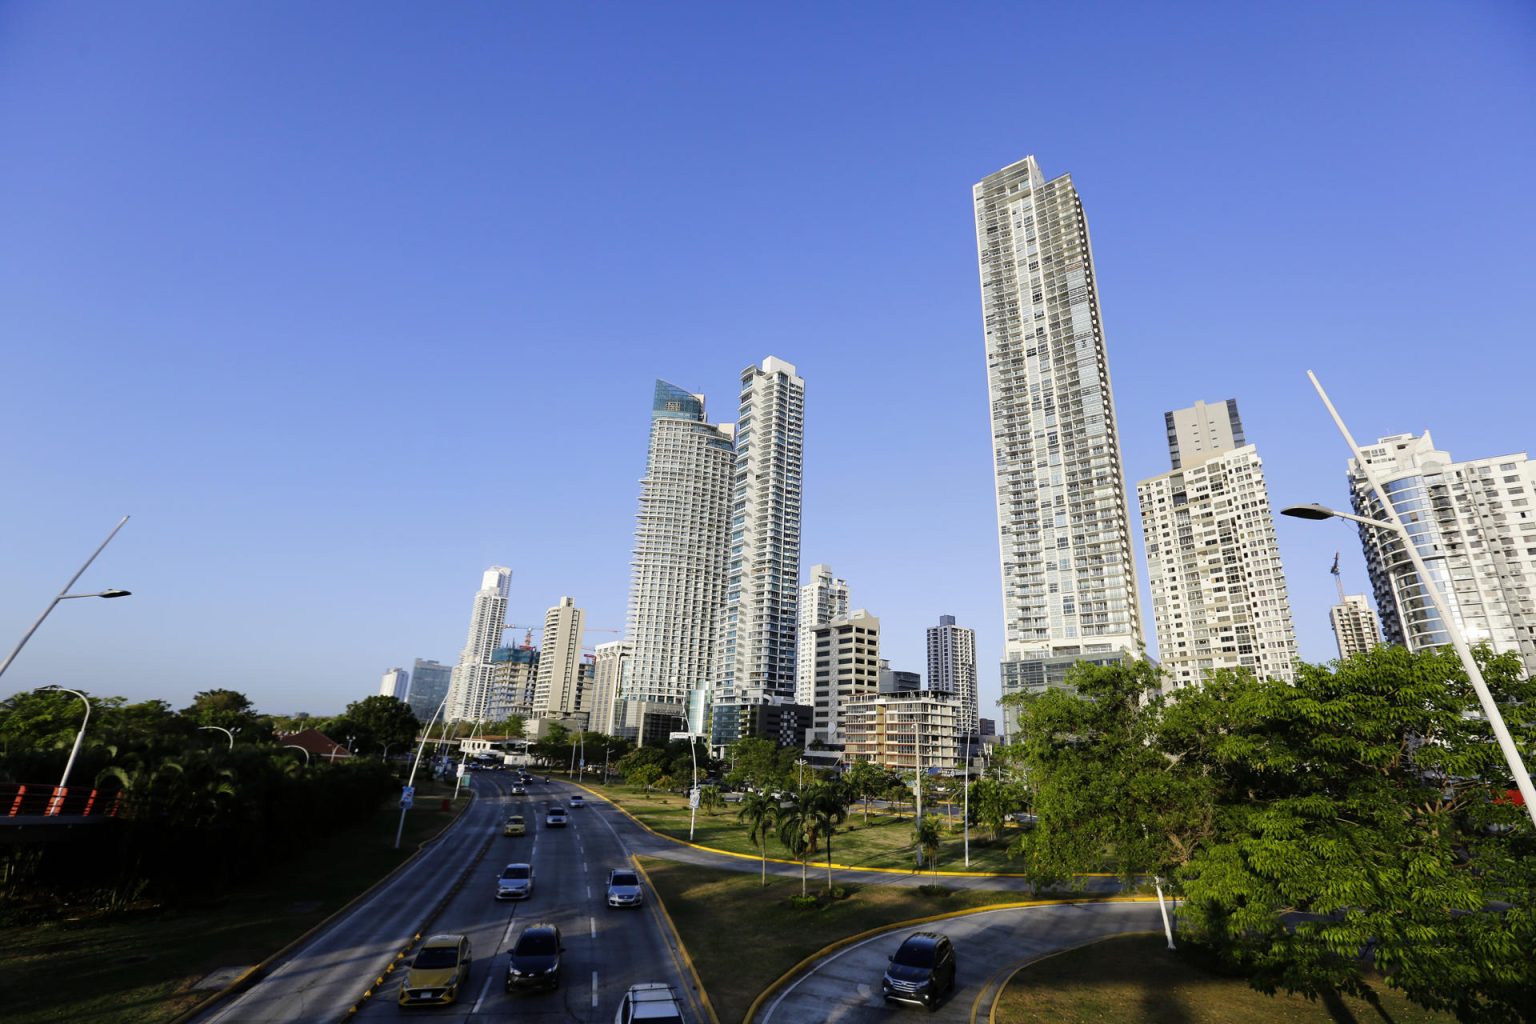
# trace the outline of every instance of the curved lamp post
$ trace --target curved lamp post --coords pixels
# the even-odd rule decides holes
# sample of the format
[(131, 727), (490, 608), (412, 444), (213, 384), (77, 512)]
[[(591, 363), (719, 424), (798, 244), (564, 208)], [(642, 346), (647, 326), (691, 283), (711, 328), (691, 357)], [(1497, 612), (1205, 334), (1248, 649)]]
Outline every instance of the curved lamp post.
[(125, 515), (113, 529), (102, 543), (65, 585), (58, 595), (53, 599), (22, 637), (15, 647), (0, 664), (0, 676), (4, 673), (28, 641), (55, 607), (61, 600), (87, 597), (114, 598), (130, 596), (130, 591), (118, 589), (109, 589), (99, 592), (87, 594), (71, 594), (67, 591), (75, 583), (128, 520), (129, 516)]
[(81, 692), (54, 684), (39, 689), (47, 691), (59, 691), (73, 694), (81, 699), (85, 705), (85, 714), (75, 740), (60, 782), (47, 811), (47, 815), (56, 815), (60, 813), (72, 768), (83, 740), (88, 723), (91, 708), (89, 699)]
[(1388, 516), (1385, 520), (1371, 519), (1337, 511), (1319, 504), (1293, 505), (1281, 510), (1283, 515), (1312, 520), (1338, 518), (1350, 520), (1397, 534), (1420, 582), (1430, 597), (1476, 694), (1532, 821), (1536, 826), (1536, 789), (1458, 624), (1436, 582), (1430, 575), (1419, 551), (1402, 519), (1314, 373), (1308, 370), (1308, 376), (1350, 448), (1368, 483), (1375, 492)]
[(296, 744), (283, 744), (284, 748), (299, 749), (305, 756), (305, 762), (307, 766), (310, 762), (310, 753), (307, 748)]
[(225, 733), (228, 738), (229, 744), (229, 750), (233, 750), (235, 733), (239, 731), (238, 727), (233, 730), (224, 727), (216, 726), (203, 726), (199, 727), (199, 731), (219, 731)]

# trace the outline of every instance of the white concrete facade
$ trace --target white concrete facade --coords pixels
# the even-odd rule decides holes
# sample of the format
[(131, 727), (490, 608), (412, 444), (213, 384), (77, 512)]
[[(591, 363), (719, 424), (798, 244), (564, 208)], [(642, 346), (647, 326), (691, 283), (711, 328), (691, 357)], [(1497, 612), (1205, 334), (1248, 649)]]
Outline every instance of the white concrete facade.
[(1288, 595), (1261, 458), (1245, 441), (1235, 401), (1166, 413), (1172, 471), (1137, 484), (1160, 662), (1172, 687), (1196, 685), (1218, 669), (1247, 669), (1259, 677), (1294, 682), (1297, 648)]
[[(1383, 438), (1361, 450), (1410, 530), (1419, 551), (1469, 645), (1488, 644), (1496, 653), (1516, 652), (1528, 673), (1536, 673), (1536, 505), (1536, 467), (1521, 453), (1456, 463), (1447, 452), (1436, 449), (1427, 430), (1422, 435), (1402, 434)], [(1451, 639), (1396, 534), (1361, 524), (1360, 536), (1386, 640), (1416, 650), (1448, 644)], [(1368, 518), (1384, 518), (1385, 510), (1353, 458), (1347, 466), (1354, 512)]]
[(937, 696), (945, 696), (956, 701), (959, 707), (957, 726), (964, 735), (975, 735), (979, 728), (978, 683), (975, 630), (956, 625), (955, 616), (941, 615), (939, 625), (927, 628), (927, 655), (928, 691)]
[(1088, 230), (1081, 203), (1068, 174), (1046, 181), (1032, 156), (983, 179), (973, 190), (990, 406), (1004, 615), (1003, 693), (1035, 692), (1055, 683), (1076, 660), (1110, 662), (1143, 649), (1129, 509)]
[(951, 769), (957, 766), (961, 755), (956, 752), (964, 745), (964, 733), (958, 726), (960, 707), (956, 700), (926, 693), (875, 696), (851, 702), (844, 709), (844, 755), (846, 761), (869, 761), (896, 771), (925, 771), (932, 768)]
[(620, 736), (619, 729), (624, 725), (623, 706), (620, 695), (628, 684), (633, 664), (634, 645), (627, 639), (598, 644), (594, 650), (594, 683), (590, 705), (592, 730), (607, 735)]
[(848, 615), (850, 609), (848, 582), (834, 576), (832, 568), (824, 564), (815, 564), (809, 571), (808, 582), (800, 588), (796, 645), (796, 704), (812, 705), (814, 697), (815, 642), (812, 632), (814, 627)]
[(405, 669), (396, 667), (389, 670), (383, 675), (380, 686), (379, 695), (393, 698), (404, 701), (408, 698), (410, 682), (410, 675)]
[(538, 717), (559, 717), (587, 710), (583, 701), (581, 669), (581, 649), (584, 630), (584, 612), (574, 605), (573, 599), (567, 596), (546, 612), (535, 683), (533, 714)]
[(485, 720), (488, 709), (492, 672), (491, 655), (500, 643), (505, 618), (512, 571), (507, 567), (493, 566), (484, 572), (480, 589), (475, 595), (466, 644), (453, 671), (445, 715), (446, 720)]

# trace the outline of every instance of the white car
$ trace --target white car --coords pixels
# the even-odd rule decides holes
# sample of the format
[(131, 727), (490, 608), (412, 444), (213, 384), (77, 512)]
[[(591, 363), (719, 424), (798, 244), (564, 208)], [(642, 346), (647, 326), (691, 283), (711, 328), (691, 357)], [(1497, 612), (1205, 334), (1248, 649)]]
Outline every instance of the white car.
[(607, 887), (606, 900), (608, 907), (638, 907), (643, 905), (644, 899), (643, 887), (636, 871), (629, 869), (616, 869), (610, 872)]
[(511, 863), (506, 866), (498, 878), (496, 896), (496, 900), (520, 900), (530, 897), (533, 889), (533, 873), (530, 863)]
[(579, 794), (570, 797), (569, 802), (570, 806), (572, 809), (584, 807), (584, 797)]
[(631, 986), (624, 996), (614, 1019), (616, 1024), (686, 1024), (676, 992), (665, 983), (647, 983)]
[(564, 828), (568, 823), (568, 816), (565, 807), (553, 806), (548, 809), (546, 816), (546, 828)]

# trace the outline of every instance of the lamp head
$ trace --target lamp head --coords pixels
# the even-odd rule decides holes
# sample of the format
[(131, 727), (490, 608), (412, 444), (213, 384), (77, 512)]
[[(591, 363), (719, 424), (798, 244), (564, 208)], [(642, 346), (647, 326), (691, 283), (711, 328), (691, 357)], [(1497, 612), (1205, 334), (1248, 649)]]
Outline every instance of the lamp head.
[(1283, 508), (1281, 514), (1287, 516), (1309, 520), (1324, 520), (1332, 518), (1336, 515), (1335, 511), (1317, 503), (1294, 505)]
[(96, 596), (109, 599), (131, 596), (131, 592), (126, 590), (121, 589), (111, 588), (100, 593)]

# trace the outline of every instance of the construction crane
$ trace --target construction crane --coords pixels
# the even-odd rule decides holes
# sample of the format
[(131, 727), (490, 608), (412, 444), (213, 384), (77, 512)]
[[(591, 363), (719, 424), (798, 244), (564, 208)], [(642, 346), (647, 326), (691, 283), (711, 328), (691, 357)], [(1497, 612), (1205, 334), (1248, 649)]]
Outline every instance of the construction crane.
[(1340, 604), (1345, 604), (1345, 593), (1342, 585), (1342, 581), (1340, 569), (1340, 552), (1336, 552), (1330, 572), (1334, 576)]

